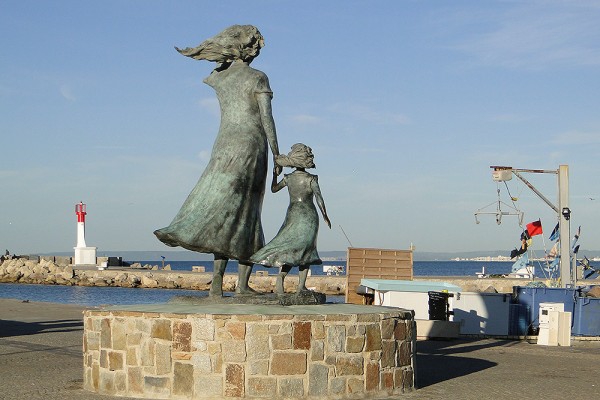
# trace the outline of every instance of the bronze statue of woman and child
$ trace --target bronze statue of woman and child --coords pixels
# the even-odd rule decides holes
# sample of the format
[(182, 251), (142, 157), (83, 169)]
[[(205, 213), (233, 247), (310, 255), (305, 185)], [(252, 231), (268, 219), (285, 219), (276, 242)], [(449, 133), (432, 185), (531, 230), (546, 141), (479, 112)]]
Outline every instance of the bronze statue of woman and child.
[[(176, 49), (183, 55), (199, 60), (215, 61), (218, 65), (204, 81), (216, 91), (221, 110), (221, 123), (208, 165), (170, 225), (154, 232), (160, 241), (172, 247), (180, 246), (189, 250), (214, 254), (214, 271), (209, 296), (223, 296), (222, 286), (225, 269), (229, 259), (236, 259), (239, 263), (236, 296), (257, 294), (248, 284), (254, 263), (280, 269), (275, 291), (281, 296), (284, 292), (284, 279), (292, 267), (299, 266), (299, 281), (297, 292), (306, 291), (306, 280), (310, 265), (322, 264), (316, 246), (319, 220), (313, 197), (327, 225), (331, 227), (316, 175), (308, 173), (306, 169), (315, 167), (311, 148), (301, 143), (293, 145), (289, 155), (280, 155), (271, 105), (272, 94), (267, 75), (249, 66), (264, 45), (264, 39), (256, 27), (249, 25), (233, 25), (194, 48)], [(267, 176), (269, 147), (274, 161), (271, 190), (274, 194), (287, 186), (290, 200), (284, 223), (275, 237), (266, 246), (261, 221), (261, 211)], [(278, 181), (284, 167), (294, 168), (293, 172), (286, 174)]]

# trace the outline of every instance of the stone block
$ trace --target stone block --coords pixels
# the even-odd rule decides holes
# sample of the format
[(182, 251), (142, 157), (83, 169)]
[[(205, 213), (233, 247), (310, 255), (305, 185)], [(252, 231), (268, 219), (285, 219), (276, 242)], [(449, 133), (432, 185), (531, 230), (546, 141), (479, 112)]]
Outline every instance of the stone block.
[(278, 334), (280, 329), (280, 325), (278, 324), (269, 324), (268, 331), (269, 334), (272, 335)]
[(248, 361), (252, 360), (269, 359), (271, 351), (269, 345), (268, 325), (261, 323), (259, 324), (246, 324), (246, 337), (245, 341), (248, 355)]
[(323, 322), (321, 321), (314, 321), (312, 324), (312, 335), (313, 339), (324, 339), (325, 337), (325, 327)]
[(149, 395), (164, 396), (166, 397), (170, 395), (171, 388), (170, 387), (170, 378), (165, 377), (144, 376), (144, 392), (147, 396)]
[(318, 364), (311, 364), (309, 370), (309, 396), (326, 396), (328, 391), (329, 373), (329, 369), (326, 365)]
[(310, 351), (310, 357), (311, 361), (320, 361), (324, 360), (324, 342), (321, 340), (313, 340), (312, 343)]
[(338, 325), (335, 325), (327, 327), (327, 351), (338, 352), (343, 352), (344, 348), (346, 334), (345, 327)]
[(414, 389), (414, 373), (412, 369), (413, 368), (406, 368), (402, 370), (403, 381), (402, 388), (403, 391), (408, 391)]
[(108, 361), (108, 350), (101, 350), (100, 352), (99, 363), (101, 368), (107, 369), (109, 368)]
[(157, 343), (155, 349), (155, 357), (156, 373), (159, 375), (163, 375), (170, 374), (172, 371), (171, 348), (170, 344)]
[(173, 349), (176, 351), (186, 352), (190, 352), (191, 350), (192, 326), (190, 322), (182, 321), (175, 321), (173, 327)]
[(247, 371), (249, 375), (268, 375), (269, 367), (269, 360), (257, 360), (250, 363), (249, 362), (247, 367)]
[(195, 378), (194, 394), (194, 398), (201, 398), (210, 399), (221, 398), (223, 395), (223, 381), (221, 376), (207, 375), (200, 375)]
[(346, 393), (346, 389), (347, 381), (345, 377), (336, 377), (330, 380), (330, 393), (334, 395), (342, 395)]
[(356, 319), (357, 322), (371, 322), (371, 323), (375, 322), (379, 323), (381, 318), (380, 315), (376, 314), (357, 314)]
[(348, 356), (344, 355), (340, 355), (337, 357), (335, 366), (336, 376), (353, 375), (363, 375), (364, 371), (364, 360), (361, 353), (360, 355), (354, 355)]
[(374, 391), (379, 389), (380, 383), (380, 374), (379, 363), (375, 362), (370, 362), (366, 364), (365, 373), (365, 391)]
[(200, 354), (197, 353), (192, 356), (192, 362), (197, 372), (204, 374), (209, 374), (213, 372), (211, 357), (209, 355), (200, 353)]
[(251, 397), (275, 397), (277, 393), (277, 382), (276, 378), (272, 377), (250, 377), (247, 384), (248, 390), (247, 395)]
[(228, 333), (230, 338), (240, 340), (244, 340), (246, 335), (246, 323), (237, 321), (227, 321), (225, 324), (225, 328)]
[(275, 375), (294, 375), (305, 374), (307, 369), (307, 356), (305, 352), (274, 352), (272, 357), (270, 374)]
[(273, 335), (270, 337), (271, 341), (271, 348), (274, 350), (288, 350), (292, 348), (292, 335), (290, 334), (283, 334), (279, 335)]
[(385, 371), (381, 373), (380, 379), (381, 389), (383, 389), (389, 391), (393, 390), (394, 386), (394, 376), (393, 372), (389, 371)]
[(396, 324), (396, 320), (394, 319), (389, 318), (387, 319), (383, 319), (381, 322), (381, 335), (382, 339), (386, 340), (395, 338), (394, 337), (394, 333)]
[(127, 346), (138, 346), (141, 342), (142, 337), (142, 333), (138, 332), (134, 332), (135, 328), (136, 327), (132, 327), (127, 334), (127, 338), (126, 343)]
[(100, 369), (99, 364), (95, 363), (92, 366), (92, 386), (94, 390), (98, 390), (99, 388), (99, 381)]
[(127, 377), (128, 389), (130, 394), (139, 394), (143, 392), (144, 382), (142, 373), (142, 369), (139, 367), (129, 367), (127, 370)]
[(405, 341), (400, 342), (397, 354), (397, 366), (410, 366), (412, 363), (412, 347), (411, 342)]
[(150, 321), (142, 318), (139, 318), (135, 320), (135, 331), (138, 333), (148, 336), (150, 335), (151, 327), (150, 329), (151, 324)]
[(109, 351), (108, 354), (108, 362), (109, 370), (113, 371), (118, 370), (122, 370), (124, 366), (124, 360), (123, 353), (114, 351)]
[(113, 395), (115, 394), (114, 381), (114, 373), (106, 371), (105, 369), (101, 369), (99, 375), (99, 383), (98, 387), (103, 393)]
[(86, 351), (99, 350), (100, 348), (100, 333), (98, 332), (88, 331), (85, 335), (85, 347)]
[(397, 340), (405, 340), (407, 337), (407, 327), (406, 323), (402, 322), (398, 322), (395, 327), (394, 334), (394, 338)]
[(191, 397), (193, 393), (194, 383), (194, 369), (193, 365), (176, 362), (175, 361), (173, 369), (174, 373), (173, 378), (173, 394), (187, 397)]
[(353, 378), (349, 378), (348, 380), (348, 384), (347, 389), (349, 394), (357, 394), (364, 393), (364, 381), (363, 379)]
[(310, 349), (311, 339), (311, 322), (293, 322), (293, 349), (298, 350), (306, 350)]
[(121, 394), (125, 394), (127, 390), (127, 374), (123, 371), (119, 371), (115, 373), (114, 380), (114, 385), (116, 393)]
[(304, 384), (303, 379), (299, 378), (283, 378), (279, 380), (279, 385), (278, 392), (279, 396), (285, 399), (296, 398), (304, 396)]
[(155, 346), (155, 342), (150, 339), (145, 339), (140, 345), (140, 360), (142, 366), (154, 366)]
[(380, 351), (382, 347), (381, 337), (381, 333), (379, 324), (370, 324), (366, 326), (366, 338), (365, 351)]
[(247, 357), (246, 348), (247, 345), (245, 341), (241, 340), (228, 340), (223, 342), (222, 349), (223, 360), (226, 362), (234, 362), (238, 363), (245, 362)]
[(347, 353), (357, 353), (362, 352), (364, 345), (365, 341), (365, 337), (364, 336), (360, 336), (358, 337), (346, 337), (346, 341), (345, 348)]
[(171, 341), (172, 340), (171, 321), (167, 319), (157, 319), (152, 322), (151, 337), (153, 338)]
[(199, 341), (203, 340), (210, 341), (214, 340), (215, 336), (215, 330), (216, 328), (214, 320), (204, 319), (195, 319), (192, 324), (193, 330), (192, 341)]
[(244, 369), (243, 365), (239, 364), (227, 364), (225, 368), (225, 396), (230, 397), (242, 397), (245, 395), (244, 376)]
[(171, 356), (173, 360), (184, 361), (188, 361), (192, 359), (193, 355), (193, 353), (183, 352), (173, 352), (172, 351)]
[(126, 350), (127, 346), (127, 337), (126, 326), (123, 319), (116, 319), (112, 325), (112, 350)]
[(396, 364), (396, 341), (392, 340), (382, 340), (381, 365), (382, 368), (394, 367)]
[(102, 348), (110, 348), (112, 347), (111, 324), (111, 320), (108, 318), (103, 318), (101, 321), (101, 329), (100, 333), (101, 337), (101, 343), (100, 343)]

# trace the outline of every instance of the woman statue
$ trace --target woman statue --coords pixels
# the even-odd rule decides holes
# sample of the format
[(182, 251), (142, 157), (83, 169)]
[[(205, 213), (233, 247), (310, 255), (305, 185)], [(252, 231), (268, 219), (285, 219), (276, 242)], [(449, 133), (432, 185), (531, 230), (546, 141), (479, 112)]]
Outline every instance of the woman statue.
[(293, 266), (299, 266), (299, 281), (297, 294), (306, 290), (306, 280), (310, 265), (317, 265), (323, 263), (319, 257), (316, 246), (319, 223), (319, 218), (313, 201), (314, 197), (326, 223), (330, 229), (331, 225), (320, 190), (317, 176), (306, 172), (305, 168), (314, 168), (313, 155), (311, 148), (303, 144), (299, 143), (292, 146), (291, 152), (287, 155), (280, 155), (275, 158), (275, 165), (282, 167), (292, 167), (296, 169), (290, 174), (286, 174), (281, 181), (277, 182), (277, 172), (274, 168), (271, 190), (274, 194), (287, 186), (290, 197), (290, 201), (284, 222), (276, 236), (264, 247), (250, 257), (250, 261), (269, 267), (277, 267), (281, 268), (276, 285), (277, 294), (284, 294), (284, 280)]
[[(264, 45), (263, 37), (256, 27), (248, 25), (234, 25), (194, 48), (177, 49), (181, 54), (199, 60), (215, 61), (219, 66), (203, 81), (215, 90), (221, 107), (221, 123), (208, 165), (194, 188), (169, 226), (154, 232), (158, 239), (170, 246), (178, 246), (198, 252), (214, 254), (214, 270), (210, 296), (223, 296), (222, 283), (228, 259), (239, 260), (238, 284), (235, 293), (242, 294), (256, 293), (247, 285), (253, 265), (249, 260), (250, 256), (264, 246), (264, 237), (261, 222), (261, 209), (265, 189), (268, 161), (268, 143), (275, 158), (279, 153), (276, 132), (271, 107), (272, 92), (266, 74), (248, 66)], [(281, 174), (281, 166), (275, 171)]]

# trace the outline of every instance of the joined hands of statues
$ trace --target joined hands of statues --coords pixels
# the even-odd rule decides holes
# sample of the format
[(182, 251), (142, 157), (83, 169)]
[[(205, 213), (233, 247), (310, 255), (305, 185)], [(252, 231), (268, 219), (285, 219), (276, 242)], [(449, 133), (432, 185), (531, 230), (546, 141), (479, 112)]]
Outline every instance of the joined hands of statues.
[(273, 170), (274, 176), (279, 176), (283, 171), (283, 167), (276, 164)]

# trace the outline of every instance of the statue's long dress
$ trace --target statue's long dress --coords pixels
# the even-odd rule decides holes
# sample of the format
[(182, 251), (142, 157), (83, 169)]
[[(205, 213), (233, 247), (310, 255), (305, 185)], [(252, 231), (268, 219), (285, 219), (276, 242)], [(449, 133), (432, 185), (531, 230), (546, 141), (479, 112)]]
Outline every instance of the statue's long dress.
[(204, 82), (215, 89), (221, 108), (221, 124), (208, 165), (194, 188), (169, 226), (153, 232), (161, 241), (170, 246), (178, 246), (198, 252), (220, 254), (232, 259), (247, 261), (251, 255), (264, 246), (264, 237), (261, 222), (261, 211), (268, 165), (268, 143), (262, 123), (256, 98), (257, 93), (272, 94), (266, 74), (241, 63), (235, 63), (221, 72), (213, 72)]
[(319, 225), (319, 220), (316, 208), (313, 202), (313, 191), (310, 183), (317, 180), (317, 176), (303, 171), (297, 171), (283, 176), (288, 189), (290, 200), (284, 223), (275, 237), (249, 259), (253, 263), (271, 267), (314, 265), (322, 264), (317, 251), (317, 237)]

